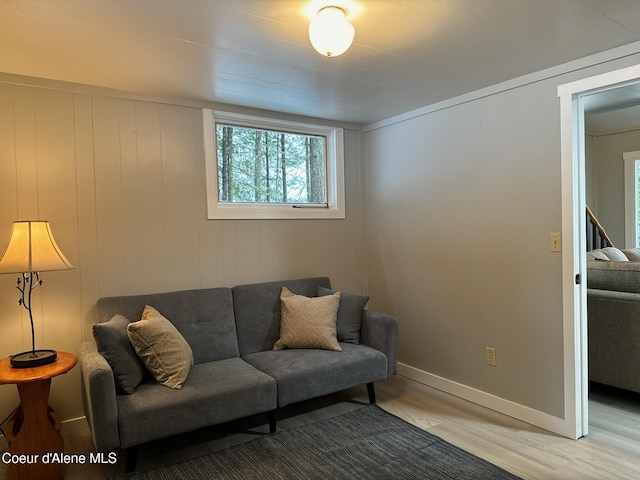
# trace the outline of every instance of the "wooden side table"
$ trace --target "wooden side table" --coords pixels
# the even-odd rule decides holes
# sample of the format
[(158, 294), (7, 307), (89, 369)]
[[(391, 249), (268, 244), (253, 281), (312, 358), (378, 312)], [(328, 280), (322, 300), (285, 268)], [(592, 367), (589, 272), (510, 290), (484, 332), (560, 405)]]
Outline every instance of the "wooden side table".
[(64, 453), (64, 440), (60, 433), (60, 422), (56, 414), (48, 405), (51, 378), (66, 373), (76, 365), (77, 359), (72, 353), (58, 352), (56, 361), (50, 364), (31, 368), (11, 368), (9, 357), (0, 360), (0, 384), (16, 384), (20, 399), (20, 404), (8, 425), (7, 438), (10, 442), (10, 465), (16, 480), (33, 479), (63, 479), (59, 462), (44, 463), (40, 460), (46, 453)]

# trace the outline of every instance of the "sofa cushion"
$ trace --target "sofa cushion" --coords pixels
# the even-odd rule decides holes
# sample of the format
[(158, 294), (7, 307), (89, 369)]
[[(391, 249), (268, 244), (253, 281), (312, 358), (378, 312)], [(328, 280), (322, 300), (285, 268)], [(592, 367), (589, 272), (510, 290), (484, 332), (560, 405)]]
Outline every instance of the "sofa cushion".
[(283, 286), (280, 297), (281, 303), (281, 315), (280, 338), (274, 345), (273, 350), (281, 350), (285, 348), (314, 348), (340, 351), (342, 347), (338, 344), (336, 331), (337, 315), (341, 294), (337, 292), (331, 295), (320, 297), (308, 297), (294, 294)]
[[(343, 342), (359, 344), (362, 315), (365, 306), (369, 299), (368, 296), (347, 293), (341, 292), (340, 302), (337, 317), (337, 323), (336, 328), (338, 341)], [(336, 292), (334, 290), (320, 287), (318, 289), (318, 296), (330, 295)]]
[(153, 381), (144, 381), (133, 395), (121, 395), (116, 398), (118, 406), (118, 421), (122, 449), (135, 445), (204, 427), (273, 410), (277, 407), (276, 383), (274, 379), (238, 358), (232, 358), (192, 366), (190, 373), (181, 390), (177, 390), (166, 388)]
[(266, 351), (254, 353), (241, 358), (277, 380), (278, 407), (328, 394), (358, 385), (387, 378), (387, 357), (380, 351), (364, 345), (341, 343), (342, 351), (311, 349), (287, 349), (279, 351)]
[(232, 288), (238, 346), (241, 356), (260, 351), (272, 349), (280, 334), (280, 294), (283, 286), (287, 288), (293, 293), (310, 297), (317, 295), (318, 287), (332, 288), (328, 277), (315, 277), (310, 278), (241, 285)]
[(116, 385), (121, 391), (127, 394), (133, 393), (146, 375), (147, 370), (138, 357), (127, 335), (127, 327), (130, 323), (128, 319), (122, 315), (116, 313), (109, 321), (93, 325), (92, 331), (98, 351), (107, 361), (112, 369)]
[(152, 305), (171, 321), (189, 344), (193, 352), (195, 364), (239, 356), (231, 288), (210, 288), (205, 289), (138, 295), (100, 298), (97, 303), (97, 322), (107, 321), (117, 312), (131, 319), (139, 319), (146, 305)]
[(158, 382), (170, 388), (180, 389), (188, 375), (190, 368), (193, 363), (193, 354), (189, 345), (172, 323), (152, 307), (147, 305), (144, 310), (140, 321), (131, 323), (127, 327), (128, 336), (137, 354), (147, 368)]

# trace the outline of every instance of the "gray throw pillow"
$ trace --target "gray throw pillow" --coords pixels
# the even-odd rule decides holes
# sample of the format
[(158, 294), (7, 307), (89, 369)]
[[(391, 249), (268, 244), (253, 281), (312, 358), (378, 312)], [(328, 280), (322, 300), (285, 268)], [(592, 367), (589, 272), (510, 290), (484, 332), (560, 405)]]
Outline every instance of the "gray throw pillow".
[[(348, 343), (359, 344), (360, 339), (361, 319), (364, 308), (369, 299), (368, 296), (346, 293), (342, 292), (337, 317), (337, 340)], [(322, 287), (318, 287), (318, 296), (323, 296), (335, 294), (335, 290)]]
[(142, 381), (146, 373), (146, 369), (138, 357), (128, 337), (127, 328), (130, 322), (127, 318), (120, 314), (116, 314), (110, 321), (92, 325), (93, 335), (99, 352), (107, 361), (112, 368), (116, 385), (121, 391), (127, 394), (133, 393)]

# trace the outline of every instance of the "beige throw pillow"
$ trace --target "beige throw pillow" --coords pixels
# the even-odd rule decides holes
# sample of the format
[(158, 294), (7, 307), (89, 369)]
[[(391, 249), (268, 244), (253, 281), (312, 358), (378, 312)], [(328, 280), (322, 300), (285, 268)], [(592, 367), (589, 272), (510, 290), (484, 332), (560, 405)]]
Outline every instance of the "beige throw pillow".
[(180, 389), (189, 374), (190, 367), (193, 363), (193, 354), (191, 348), (184, 338), (171, 322), (152, 307), (147, 305), (144, 310), (140, 321), (130, 323), (127, 327), (127, 334), (137, 354), (147, 368), (158, 382), (171, 388)]
[(640, 262), (640, 248), (630, 248), (622, 251), (626, 257), (630, 262)]
[(337, 314), (340, 300), (340, 292), (322, 297), (307, 297), (294, 294), (285, 287), (283, 287), (280, 295), (281, 307), (280, 339), (274, 345), (274, 350), (281, 350), (287, 348), (300, 348), (321, 349), (341, 351), (341, 348), (337, 340), (336, 329)]

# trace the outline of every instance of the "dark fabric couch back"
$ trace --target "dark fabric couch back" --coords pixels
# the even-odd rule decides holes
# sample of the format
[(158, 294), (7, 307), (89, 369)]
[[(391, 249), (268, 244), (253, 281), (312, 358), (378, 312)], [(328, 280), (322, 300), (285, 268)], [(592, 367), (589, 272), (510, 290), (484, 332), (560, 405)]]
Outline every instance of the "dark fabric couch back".
[(195, 364), (235, 357), (239, 356), (231, 288), (212, 288), (206, 289), (130, 296), (108, 297), (99, 299), (97, 303), (97, 322), (109, 321), (117, 312), (133, 322), (140, 319), (145, 305), (152, 306), (173, 323), (192, 348)]
[(587, 262), (587, 288), (594, 289), (636, 293), (640, 293), (640, 262), (600, 261)]
[(318, 296), (318, 287), (331, 288), (329, 277), (314, 277), (302, 279), (269, 282), (236, 286), (232, 288), (233, 300), (239, 350), (241, 356), (265, 350), (270, 350), (279, 338), (280, 328), (280, 293), (283, 286), (287, 288), (293, 293), (310, 297)]

